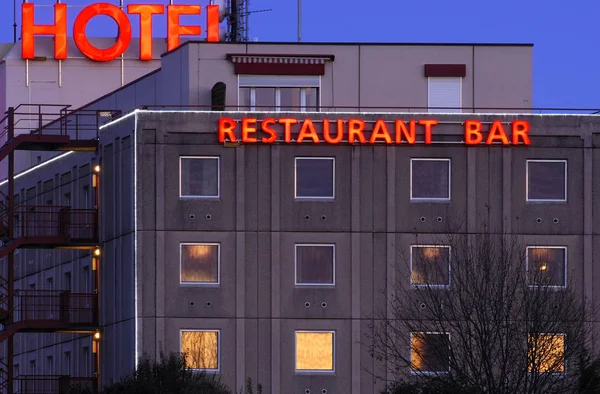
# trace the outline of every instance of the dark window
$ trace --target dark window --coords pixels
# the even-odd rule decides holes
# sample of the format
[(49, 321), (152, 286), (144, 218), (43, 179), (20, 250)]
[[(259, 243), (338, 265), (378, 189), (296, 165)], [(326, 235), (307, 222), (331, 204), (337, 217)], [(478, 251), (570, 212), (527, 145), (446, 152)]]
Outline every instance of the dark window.
[(446, 333), (412, 333), (412, 358), (413, 370), (424, 372), (443, 372), (449, 370), (449, 335)]
[(276, 92), (275, 88), (271, 87), (264, 87), (259, 88), (255, 88), (255, 111), (274, 111), (276, 106), (276, 98), (275, 94)]
[(411, 283), (417, 285), (450, 285), (450, 280), (449, 276), (450, 268), (450, 248), (442, 246), (413, 246), (411, 249)]
[(180, 197), (219, 197), (219, 157), (180, 157)]
[(527, 247), (527, 260), (529, 280), (531, 285), (552, 286), (566, 286), (566, 281), (565, 273), (566, 269), (566, 248), (562, 247)]
[(534, 160), (527, 160), (527, 200), (534, 201), (566, 201), (566, 161)]
[(334, 283), (334, 245), (296, 245), (296, 284), (302, 285), (313, 284), (319, 285), (324, 284), (330, 285)]
[(450, 200), (450, 159), (411, 159), (411, 199), (437, 199)]
[(296, 166), (295, 183), (296, 198), (334, 198), (334, 164), (335, 162), (333, 158), (296, 158)]

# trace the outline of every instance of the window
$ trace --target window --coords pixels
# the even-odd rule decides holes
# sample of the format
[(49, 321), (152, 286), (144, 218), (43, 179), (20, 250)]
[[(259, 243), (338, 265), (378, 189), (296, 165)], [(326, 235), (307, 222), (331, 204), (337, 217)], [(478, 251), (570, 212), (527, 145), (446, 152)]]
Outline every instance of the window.
[(330, 331), (296, 331), (296, 371), (303, 372), (312, 372), (310, 371), (321, 372), (334, 371), (334, 332)]
[(299, 111), (303, 112), (310, 111), (312, 112), (319, 111), (319, 96), (320, 76), (274, 76), (244, 75), (239, 77), (239, 100), (238, 104), (241, 111)]
[(526, 197), (527, 201), (553, 202), (563, 202), (567, 201), (567, 160), (527, 160), (526, 167), (527, 165), (526, 174), (527, 179), (526, 190)]
[(19, 364), (14, 364), (14, 368), (13, 373), (14, 371), (14, 377), (18, 377), (19, 375)]
[(411, 333), (411, 340), (412, 347), (411, 352), (411, 362), (413, 371), (424, 372), (446, 372), (449, 370), (450, 352), (450, 338), (448, 333)]
[(90, 209), (91, 204), (90, 197), (90, 191), (89, 186), (84, 186), (83, 189), (83, 208), (86, 209)]
[(566, 251), (566, 247), (553, 247), (531, 246), (527, 248), (527, 254), (526, 259), (527, 269), (530, 285), (539, 286), (566, 287), (566, 266), (567, 262)]
[(68, 351), (64, 353), (65, 361), (65, 367), (66, 375), (71, 375), (71, 353), (72, 352)]
[(528, 350), (529, 372), (546, 373), (565, 373), (565, 361), (564, 357), (565, 343), (565, 334), (533, 334), (528, 336)]
[(192, 198), (218, 198), (220, 194), (220, 161), (219, 157), (180, 157), (180, 197)]
[(63, 205), (66, 206), (71, 206), (71, 194), (69, 193), (65, 193), (63, 196)]
[(331, 199), (335, 198), (335, 159), (323, 157), (316, 158), (304, 157), (295, 157), (295, 199)]
[(67, 272), (64, 274), (65, 280), (65, 290), (67, 291), (71, 291), (72, 289), (72, 283), (71, 276), (71, 272)]
[(218, 284), (220, 274), (219, 270), (220, 262), (220, 244), (181, 244), (181, 270), (180, 279), (181, 283), (192, 284)]
[(92, 376), (93, 372), (91, 368), (91, 360), (90, 356), (89, 347), (85, 346), (82, 350), (83, 350), (83, 361), (84, 371), (83, 375), (86, 376)]
[(428, 105), (430, 113), (460, 113), (462, 104), (462, 78), (458, 77), (428, 77)]
[(438, 200), (449, 201), (451, 194), (451, 163), (450, 159), (411, 159), (410, 166), (410, 196), (411, 200)]
[(51, 355), (49, 356), (47, 356), (47, 374), (50, 375), (54, 375), (54, 365), (53, 356)]
[(211, 370), (219, 370), (220, 358), (219, 350), (220, 344), (220, 332), (217, 330), (195, 330), (191, 331), (181, 330), (181, 352), (185, 355), (188, 367), (192, 369)]
[(335, 285), (335, 245), (320, 245), (298, 244), (295, 245), (296, 251), (296, 285)]
[(36, 360), (30, 360), (29, 365), (30, 363), (30, 374), (32, 375), (36, 375)]
[(83, 274), (83, 289), (84, 293), (91, 293), (90, 278), (90, 271), (89, 266), (84, 266), (83, 268), (82, 266)]
[(47, 286), (48, 290), (54, 290), (54, 279), (52, 277), (48, 277), (47, 280)]
[(448, 286), (450, 283), (450, 246), (424, 246), (411, 246), (411, 254), (410, 258), (411, 270), (411, 284), (419, 286)]

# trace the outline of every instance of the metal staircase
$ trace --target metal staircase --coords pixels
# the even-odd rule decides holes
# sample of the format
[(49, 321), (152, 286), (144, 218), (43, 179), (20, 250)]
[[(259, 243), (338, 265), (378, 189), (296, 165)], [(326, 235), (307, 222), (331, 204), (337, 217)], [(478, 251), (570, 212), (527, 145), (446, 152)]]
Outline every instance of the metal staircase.
[(22, 105), (15, 108), (10, 108), (5, 118), (1, 120), (0, 141), (6, 141), (0, 149), (0, 161), (8, 159), (8, 195), (0, 193), (0, 258), (7, 258), (7, 278), (0, 277), (0, 342), (7, 342), (7, 361), (0, 361), (0, 392), (8, 394), (62, 394), (75, 384), (98, 390), (98, 377), (97, 362), (95, 376), (82, 378), (60, 375), (26, 375), (14, 376), (14, 337), (15, 333), (60, 332), (95, 333), (98, 328), (98, 288), (96, 279), (95, 292), (88, 294), (67, 291), (14, 289), (15, 251), (20, 248), (41, 249), (97, 249), (99, 242), (98, 219), (98, 207), (91, 209), (73, 209), (69, 206), (41, 206), (26, 204), (15, 205), (14, 152), (18, 150), (53, 151), (95, 151), (98, 147), (98, 132), (101, 118), (117, 115), (119, 111), (96, 111), (82, 110), (70, 111), (68, 106), (44, 105)]

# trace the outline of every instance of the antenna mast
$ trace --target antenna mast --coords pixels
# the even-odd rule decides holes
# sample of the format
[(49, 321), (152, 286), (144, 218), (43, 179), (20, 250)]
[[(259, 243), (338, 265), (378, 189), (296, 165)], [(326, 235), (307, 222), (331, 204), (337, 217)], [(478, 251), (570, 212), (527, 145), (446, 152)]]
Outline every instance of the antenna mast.
[(301, 0), (298, 0), (298, 42), (301, 42)]
[(249, 42), (249, 16), (254, 13), (271, 11), (271, 9), (256, 10), (250, 11), (249, 8), (249, 4), (250, 0), (228, 0), (224, 1), (214, 0), (214, 3), (220, 6), (224, 6), (226, 10), (224, 18), (227, 18), (227, 31), (225, 40), (229, 42)]
[(13, 27), (13, 42), (16, 43), (17, 41), (17, 32), (16, 13), (16, 0), (13, 0), (13, 22), (14, 20)]

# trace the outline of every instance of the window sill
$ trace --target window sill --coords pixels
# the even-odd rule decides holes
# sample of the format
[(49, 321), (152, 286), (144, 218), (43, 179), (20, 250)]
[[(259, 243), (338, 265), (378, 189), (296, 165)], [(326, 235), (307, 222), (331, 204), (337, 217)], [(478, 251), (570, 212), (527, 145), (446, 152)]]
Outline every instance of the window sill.
[(188, 283), (180, 282), (180, 286), (183, 287), (200, 287), (213, 288), (220, 287), (220, 283), (216, 283), (190, 282)]
[(336, 376), (336, 374), (335, 370), (331, 371), (327, 370), (328, 371), (322, 370), (296, 370), (295, 373), (297, 375), (315, 375)]
[(534, 289), (543, 288), (551, 290), (560, 291), (567, 289), (565, 285), (528, 285), (529, 289)]
[(334, 202), (336, 201), (335, 197), (295, 197), (295, 201), (298, 202)]
[(448, 289), (450, 288), (450, 284), (435, 285), (425, 284), (411, 284), (412, 289), (413, 288), (424, 289)]
[(295, 286), (297, 288), (308, 288), (313, 289), (317, 288), (326, 289), (335, 289), (336, 286), (334, 282), (334, 284), (310, 284), (296, 283)]
[(452, 202), (451, 199), (444, 199), (424, 198), (411, 198), (410, 201), (412, 203), (450, 203)]
[(219, 201), (221, 200), (219, 196), (194, 196), (180, 196), (179, 199), (182, 200), (195, 200), (214, 201)]
[(526, 203), (531, 204), (560, 204), (565, 205), (569, 202), (566, 200), (526, 200)]

